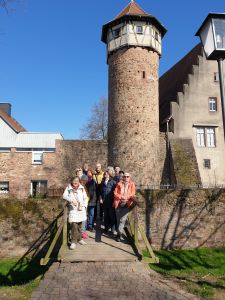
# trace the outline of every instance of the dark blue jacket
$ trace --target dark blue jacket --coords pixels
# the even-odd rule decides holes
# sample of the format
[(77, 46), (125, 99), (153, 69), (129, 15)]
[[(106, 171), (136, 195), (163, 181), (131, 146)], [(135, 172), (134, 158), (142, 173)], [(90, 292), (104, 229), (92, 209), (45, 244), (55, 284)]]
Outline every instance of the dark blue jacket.
[(118, 175), (115, 175), (113, 179), (117, 184), (121, 179), (122, 177)]
[(114, 178), (110, 178), (107, 184), (106, 185), (104, 178), (103, 180), (100, 187), (100, 194), (103, 200), (103, 205), (112, 205), (114, 200), (114, 190), (116, 186), (116, 182), (112, 179)]

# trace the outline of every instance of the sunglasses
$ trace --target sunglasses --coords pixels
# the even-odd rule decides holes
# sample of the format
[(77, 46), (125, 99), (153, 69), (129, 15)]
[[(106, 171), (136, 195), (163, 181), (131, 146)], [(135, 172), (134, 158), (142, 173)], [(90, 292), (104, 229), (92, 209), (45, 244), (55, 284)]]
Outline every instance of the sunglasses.
[(124, 178), (129, 178), (131, 176), (124, 176)]

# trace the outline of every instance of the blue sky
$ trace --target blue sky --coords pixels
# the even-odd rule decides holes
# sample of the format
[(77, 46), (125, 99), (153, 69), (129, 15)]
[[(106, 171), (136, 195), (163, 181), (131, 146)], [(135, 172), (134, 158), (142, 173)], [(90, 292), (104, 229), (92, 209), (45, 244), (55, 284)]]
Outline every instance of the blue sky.
[[(101, 29), (102, 25), (113, 19), (129, 2), (129, 0), (86, 0), (82, 1), (72, 0), (20, 0), (19, 4), (11, 5), (13, 9), (8, 15), (4, 10), (0, 9), (0, 102), (10, 102), (12, 106), (12, 114), (28, 131), (61, 132), (66, 139), (78, 139), (80, 129), (90, 115), (90, 107), (102, 96), (107, 96), (107, 85), (108, 81), (105, 46), (101, 41)], [(225, 12), (225, 0), (219, 0), (156, 0), (158, 1), (140, 0), (136, 2), (146, 11), (154, 15), (166, 27), (168, 31), (163, 40), (163, 53), (160, 63), (160, 76), (180, 59), (198, 43), (199, 39), (194, 35), (204, 19), (209, 12)]]

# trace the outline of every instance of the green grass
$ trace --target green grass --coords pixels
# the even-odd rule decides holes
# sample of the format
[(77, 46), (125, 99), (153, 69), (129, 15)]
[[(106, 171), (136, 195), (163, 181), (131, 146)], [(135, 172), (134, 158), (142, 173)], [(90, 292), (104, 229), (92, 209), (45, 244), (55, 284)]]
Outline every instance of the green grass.
[[(180, 282), (186, 287), (188, 291), (195, 294), (206, 298), (210, 296), (216, 295), (217, 292), (224, 293), (225, 298), (225, 249), (218, 249), (200, 248), (202, 249), (169, 251), (165, 250), (157, 251), (155, 252), (158, 257), (161, 263), (154, 265), (149, 266), (154, 270), (170, 278), (174, 278)], [(147, 256), (148, 252), (143, 254)]]
[(0, 261), (0, 299), (15, 300), (29, 299), (32, 292), (38, 285), (44, 273), (46, 272), (47, 268), (39, 265), (39, 259), (31, 260), (27, 258), (23, 259), (24, 260), (14, 258), (12, 259), (4, 259)]

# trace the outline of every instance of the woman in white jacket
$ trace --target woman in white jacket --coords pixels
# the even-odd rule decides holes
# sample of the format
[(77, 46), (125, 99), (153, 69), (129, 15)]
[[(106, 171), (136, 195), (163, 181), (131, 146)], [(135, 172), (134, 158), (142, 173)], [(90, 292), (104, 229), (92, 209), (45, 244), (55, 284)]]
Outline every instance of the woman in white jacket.
[(71, 225), (71, 242), (70, 249), (75, 249), (76, 245), (78, 242), (83, 245), (87, 244), (81, 239), (81, 235), (82, 221), (84, 221), (87, 219), (87, 215), (86, 211), (88, 203), (88, 198), (86, 192), (84, 188), (80, 183), (80, 181), (79, 177), (73, 177), (70, 183), (65, 190), (62, 198), (69, 202), (69, 222)]

